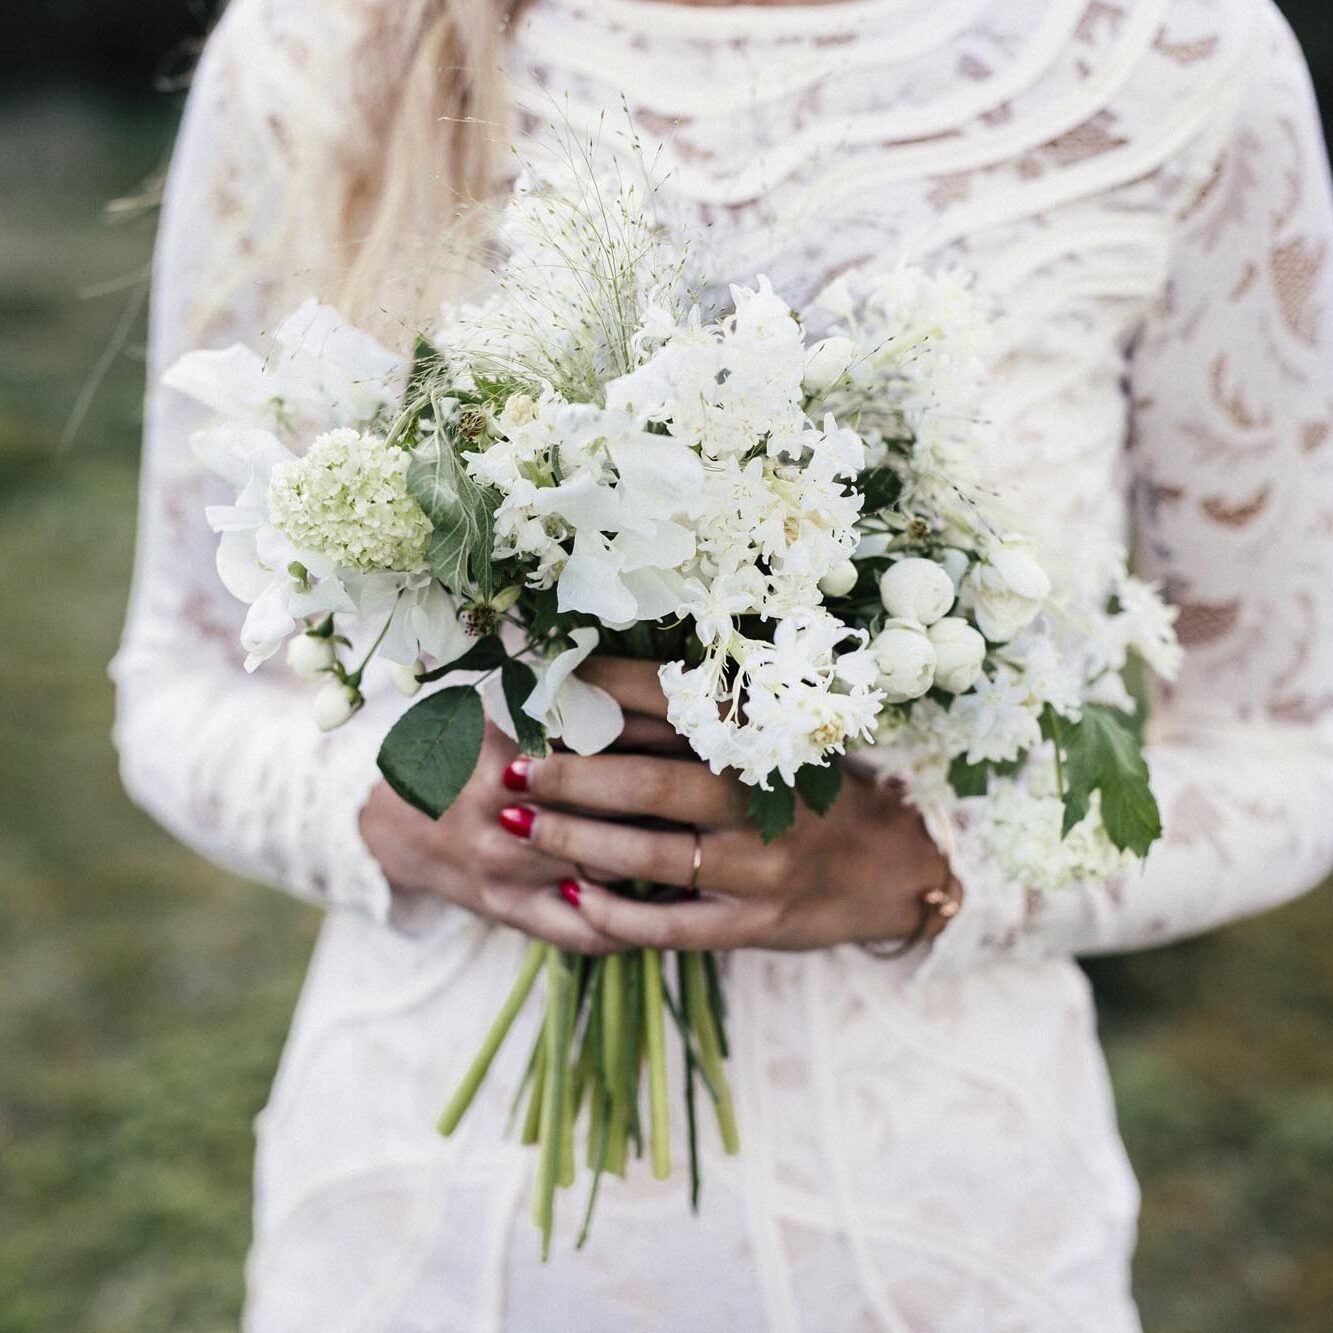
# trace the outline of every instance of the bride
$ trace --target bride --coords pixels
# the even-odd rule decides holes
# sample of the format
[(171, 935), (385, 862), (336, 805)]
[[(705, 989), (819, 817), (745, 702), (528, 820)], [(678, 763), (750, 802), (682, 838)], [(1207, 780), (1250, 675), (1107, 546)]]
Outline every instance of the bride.
[[(214, 494), (185, 447), (197, 413), (166, 389), (150, 401), (137, 576), (116, 674), (125, 783), (138, 800), (203, 855), (329, 908), (272, 1097), (258, 1124), (257, 1203), (245, 1326), (254, 1333), (601, 1330), (915, 1330), (924, 1333), (1119, 1333), (1139, 1327), (1129, 1285), (1138, 1192), (1118, 1138), (1088, 990), (1073, 955), (1149, 947), (1264, 909), (1312, 886), (1333, 865), (1333, 210), (1316, 110), (1299, 50), (1270, 0), (878, 0), (729, 5), (610, 0), (233, 0), (203, 56), (170, 177), (157, 262), (153, 376), (188, 348), (255, 339), (310, 293), (400, 342), (429, 320), (451, 277), (433, 244), (464, 201), (504, 188), (508, 141), (558, 120), (591, 135), (603, 116), (629, 118), (672, 210), (707, 228), (718, 278), (764, 273), (800, 301), (854, 265), (963, 266), (1002, 313), (987, 405), (1006, 443), (987, 461), (1061, 570), (1125, 539), (1178, 606), (1187, 667), (1152, 713), (1150, 759), (1167, 830), (1141, 875), (1039, 895), (999, 876), (960, 822), (945, 856), (893, 791), (860, 774), (824, 821), (811, 818), (769, 849), (742, 826), (735, 786), (670, 749), (652, 670), (610, 661), (594, 669), (627, 708), (630, 751), (523, 763), (497, 731), (467, 791), (437, 825), (380, 783), (373, 755), (401, 698), (372, 678), (367, 716), (320, 736), (280, 669), (247, 680), (234, 647), (241, 610), (217, 581), (203, 508)], [(745, 1147), (739, 1159), (708, 1153), (701, 1215), (643, 1170), (605, 1184), (592, 1245), (541, 1266), (525, 1209), (530, 1157), (504, 1134), (520, 1035), (454, 1139), (437, 1137), (433, 1121), (509, 983), (526, 934), (594, 952), (640, 943), (729, 949), (733, 1081)], [(652, 813), (699, 828), (701, 900), (656, 907), (616, 900), (584, 871), (688, 882), (682, 839), (634, 819)], [(886, 956), (917, 924), (923, 890), (950, 872), (963, 899), (957, 916), (932, 915), (916, 948)]]

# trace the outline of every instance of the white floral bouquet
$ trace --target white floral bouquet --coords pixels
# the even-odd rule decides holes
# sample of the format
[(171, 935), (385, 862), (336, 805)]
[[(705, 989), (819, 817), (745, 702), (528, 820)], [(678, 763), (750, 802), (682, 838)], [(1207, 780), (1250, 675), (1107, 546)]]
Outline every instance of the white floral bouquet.
[[(870, 748), (911, 800), (940, 814), (967, 800), (999, 865), (1037, 888), (1114, 875), (1143, 856), (1161, 831), (1125, 670), (1135, 656), (1169, 677), (1179, 658), (1168, 609), (1110, 552), (1093, 588), (1059, 590), (982, 479), (982, 349), (988, 328), (962, 275), (909, 268), (845, 276), (802, 318), (762, 279), (709, 306), (686, 244), (666, 239), (644, 185), (575, 171), (520, 180), (499, 229), (505, 254), (488, 301), (452, 308), (409, 363), (312, 303), (282, 325), (266, 362), (244, 347), (187, 355), (166, 378), (226, 419), (194, 441), (201, 458), (238, 489), (235, 505), (209, 509), (225, 585), (250, 606), (241, 636), (251, 670), (283, 645), (297, 674), (316, 681), (315, 721), (330, 729), (356, 713), (369, 660), (383, 657), (408, 695), (463, 670), (474, 677), (427, 692), (385, 736), (378, 765), (400, 796), (437, 818), (470, 780), (488, 712), (527, 755), (544, 755), (554, 740), (583, 755), (610, 746), (623, 725), (617, 702), (576, 673), (594, 650), (657, 659), (671, 723), (712, 770), (738, 773), (764, 839), (782, 836), (800, 800), (822, 814), (838, 796), (842, 755)], [(540, 1147), (533, 1213), (548, 1253), (556, 1187), (573, 1182), (575, 1125), (586, 1115), (591, 1188), (648, 1141), (656, 1175), (670, 1173), (665, 1036), (668, 1015), (684, 1046), (691, 1173), (697, 1202), (695, 1079), (711, 1097), (727, 1151), (740, 1142), (725, 1073), (724, 992), (712, 957), (683, 953), (672, 970), (655, 949), (593, 960), (536, 942), (441, 1126), (457, 1126), (540, 972), (547, 976), (546, 1018), (519, 1095), (524, 1140)], [(350, 629), (375, 642), (360, 663), (347, 662)]]

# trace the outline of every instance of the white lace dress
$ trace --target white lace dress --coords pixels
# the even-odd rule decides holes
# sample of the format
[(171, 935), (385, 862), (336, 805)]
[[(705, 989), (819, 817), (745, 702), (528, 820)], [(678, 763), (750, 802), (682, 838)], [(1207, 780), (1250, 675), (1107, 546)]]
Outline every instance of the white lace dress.
[[(924, 1333), (1118, 1333), (1138, 1327), (1128, 1284), (1137, 1190), (1119, 1141), (1087, 987), (1071, 955), (1144, 947), (1258, 911), (1312, 886), (1333, 863), (1333, 311), (1330, 188), (1310, 85), (1295, 42), (1269, 0), (853, 0), (815, 7), (694, 9), (642, 0), (537, 0), (513, 32), (509, 70), (520, 123), (563, 117), (582, 129), (626, 106), (650, 156), (660, 147), (668, 197), (711, 227), (720, 276), (768, 275), (803, 299), (848, 266), (916, 262), (967, 266), (1004, 315), (990, 401), (998, 441), (991, 464), (1071, 577), (1085, 551), (1132, 533), (1142, 567), (1179, 603), (1188, 667), (1155, 716), (1151, 761), (1168, 831), (1143, 872), (1110, 889), (1075, 886), (1040, 899), (997, 877), (960, 824), (956, 862), (968, 894), (964, 911), (923, 958), (889, 964), (852, 947), (799, 955), (737, 953), (727, 968), (743, 1156), (726, 1160), (709, 1139), (702, 1216), (689, 1218), (682, 1183), (606, 1184), (592, 1245), (541, 1268), (525, 1209), (532, 1158), (504, 1137), (504, 1118), (533, 1013), (455, 1140), (438, 1139), (432, 1123), (510, 978), (522, 941), (446, 906), (403, 924), (355, 826), (394, 698), (378, 680), (367, 712), (338, 734), (319, 736), (280, 669), (246, 678), (235, 638), (242, 610), (217, 583), (201, 508), (210, 490), (188, 455), (189, 408), (166, 392), (153, 396), (145, 459), (141, 543), (129, 625), (116, 666), (125, 782), (139, 800), (205, 856), (330, 907), (259, 1139), (256, 1223), (246, 1324), (253, 1333), (604, 1330), (915, 1330)], [(154, 374), (192, 341), (186, 311), (210, 230), (237, 202), (288, 90), (263, 83), (273, 43), (354, 42), (358, 8), (310, 0), (235, 0), (203, 64), (173, 170), (161, 244), (153, 341)], [(241, 300), (217, 338), (258, 336), (257, 315)], [(237, 114), (240, 86), (274, 100), (267, 121)]]

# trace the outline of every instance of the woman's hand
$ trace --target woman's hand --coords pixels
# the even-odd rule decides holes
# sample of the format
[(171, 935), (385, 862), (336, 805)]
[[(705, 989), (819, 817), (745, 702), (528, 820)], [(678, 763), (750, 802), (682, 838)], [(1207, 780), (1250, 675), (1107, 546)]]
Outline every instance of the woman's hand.
[(500, 812), (516, 798), (504, 785), (507, 768), (518, 753), (516, 746), (488, 722), (481, 755), (471, 780), (440, 820), (434, 820), (401, 799), (383, 781), (376, 786), (361, 813), (360, 826), (363, 839), (397, 893), (408, 896), (426, 893), (450, 901), (489, 919), (578, 952), (603, 953), (625, 947), (599, 932), (588, 917), (570, 910), (557, 886), (578, 874), (573, 863), (503, 830)]
[[(848, 942), (891, 940), (908, 936), (919, 924), (922, 892), (941, 885), (948, 869), (916, 814), (890, 791), (848, 771), (833, 810), (821, 818), (799, 804), (795, 827), (766, 847), (747, 819), (747, 790), (735, 777), (714, 775), (697, 758), (614, 753), (585, 757), (562, 753), (540, 760), (514, 759), (505, 772), (510, 787), (526, 791), (499, 816), (510, 840), (544, 858), (541, 867), (579, 870), (578, 886), (561, 889), (575, 916), (594, 930), (597, 943), (679, 949), (815, 949)], [(618, 697), (633, 731), (670, 743), (665, 704), (653, 663), (592, 658), (579, 673)], [(702, 852), (696, 898), (664, 905), (631, 901), (601, 887), (595, 880), (645, 880), (684, 887), (690, 883), (696, 844), (693, 830), (655, 830), (621, 820), (658, 818), (699, 830)]]

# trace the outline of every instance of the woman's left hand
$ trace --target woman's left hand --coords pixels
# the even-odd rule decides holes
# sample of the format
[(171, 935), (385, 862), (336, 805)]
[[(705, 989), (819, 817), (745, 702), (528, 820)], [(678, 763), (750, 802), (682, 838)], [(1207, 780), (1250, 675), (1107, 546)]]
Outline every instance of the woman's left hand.
[[(849, 771), (833, 808), (822, 818), (798, 803), (796, 822), (788, 832), (766, 846), (747, 818), (748, 789), (732, 774), (714, 775), (698, 758), (678, 756), (653, 662), (591, 658), (579, 675), (614, 694), (627, 714), (627, 734), (636, 745), (663, 748), (662, 754), (609, 753), (586, 757), (565, 753), (512, 763), (504, 783), (523, 795), (501, 815), (504, 826), (552, 857), (578, 864), (588, 878), (561, 888), (597, 931), (628, 946), (691, 950), (751, 947), (798, 950), (903, 938), (919, 926), (922, 893), (941, 884), (948, 870), (917, 814), (892, 791)], [(703, 856), (695, 883), (700, 896), (666, 904), (632, 901), (606, 889), (595, 881), (641, 880), (686, 888), (694, 870), (696, 839), (697, 828)], [(625, 820), (638, 818), (664, 819), (687, 827), (657, 831)]]

